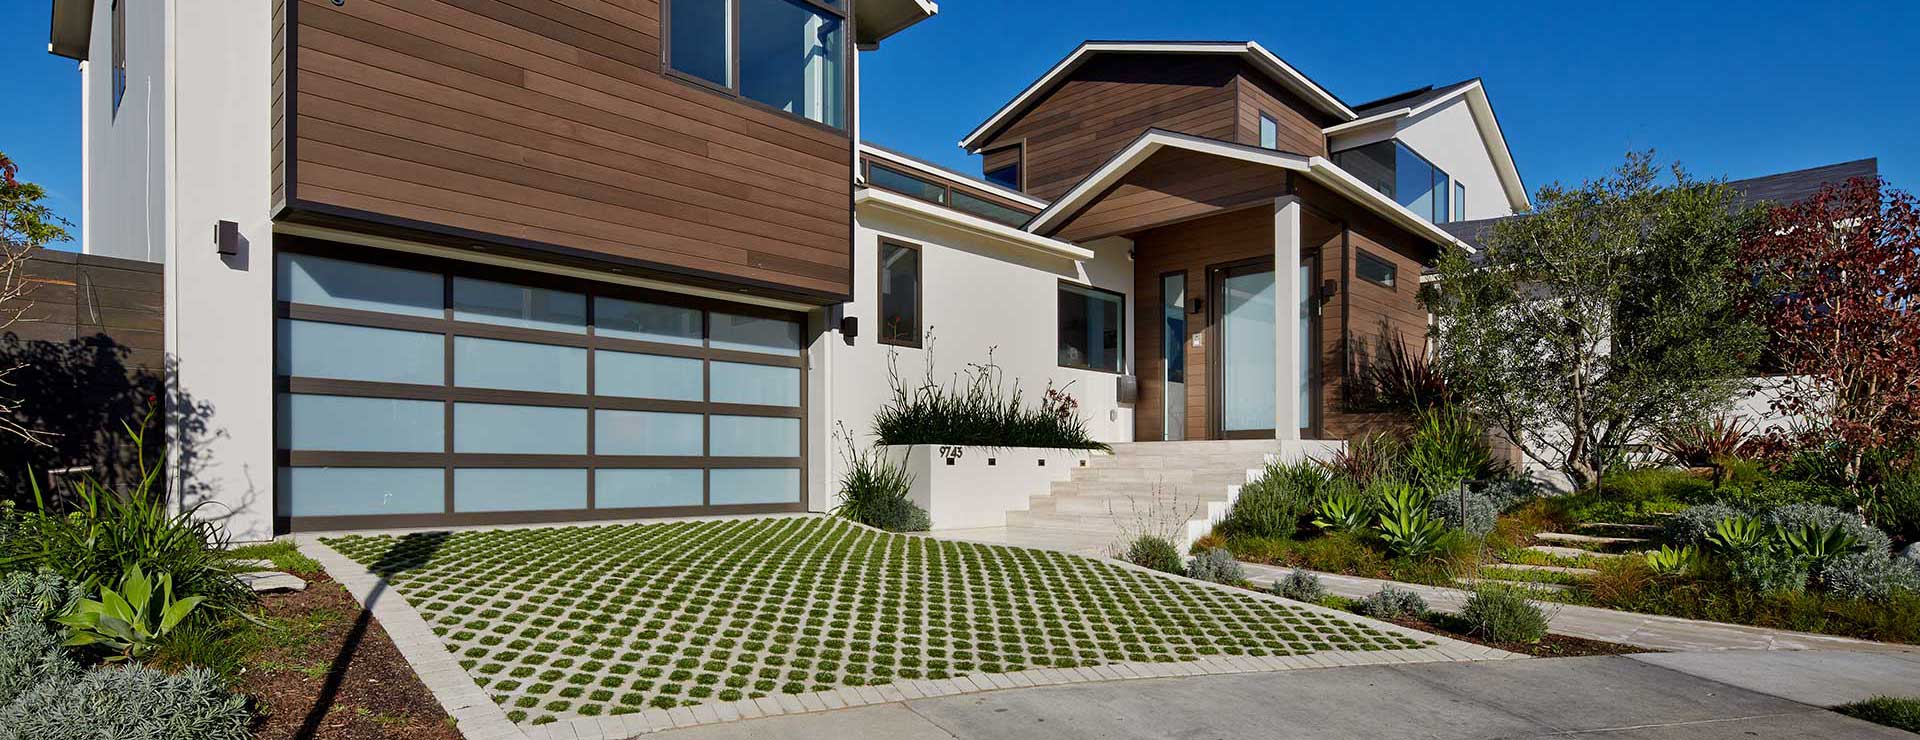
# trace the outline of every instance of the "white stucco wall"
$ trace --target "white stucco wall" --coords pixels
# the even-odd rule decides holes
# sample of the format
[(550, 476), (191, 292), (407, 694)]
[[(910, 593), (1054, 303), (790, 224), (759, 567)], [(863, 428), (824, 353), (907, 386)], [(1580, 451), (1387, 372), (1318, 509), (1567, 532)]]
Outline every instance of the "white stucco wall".
[(167, 184), (165, 135), (171, 98), (165, 44), (168, 14), (174, 3), (130, 2), (126, 9), (127, 88), (117, 114), (113, 106), (112, 3), (108, 0), (95, 1), (88, 62), (82, 64), (83, 186), (82, 249), (85, 253), (155, 262), (165, 261)]
[(1473, 220), (1511, 215), (1514, 211), (1502, 187), (1490, 153), (1476, 126), (1466, 99), (1461, 97), (1418, 116), (1400, 121), (1396, 137), (1467, 187), (1466, 220)]
[[(843, 422), (861, 447), (872, 444), (871, 420), (889, 399), (887, 365), (890, 351), (898, 351), (898, 368), (905, 383), (916, 384), (925, 376), (926, 349), (892, 347), (877, 342), (877, 276), (879, 241), (882, 235), (922, 247), (923, 330), (931, 333), (936, 376), (948, 382), (970, 363), (985, 363), (989, 347), (1009, 387), (1017, 380), (1024, 400), (1037, 404), (1050, 382), (1073, 393), (1094, 437), (1107, 443), (1132, 440), (1133, 409), (1116, 403), (1117, 382), (1115, 374), (1058, 367), (1058, 282), (1066, 279), (1128, 294), (1124, 367), (1134, 368), (1132, 270), (1126, 239), (1110, 239), (1085, 245), (1099, 255), (1087, 264), (1022, 249), (992, 246), (959, 230), (900, 215), (862, 209), (855, 223), (854, 300), (840, 307), (843, 315), (859, 317), (859, 336), (849, 341), (835, 330), (831, 332), (828, 404), (814, 407), (825, 423)], [(828, 464), (815, 466), (828, 474), (821, 482), (830, 492), (837, 482), (840, 462), (834, 448), (827, 450)]]

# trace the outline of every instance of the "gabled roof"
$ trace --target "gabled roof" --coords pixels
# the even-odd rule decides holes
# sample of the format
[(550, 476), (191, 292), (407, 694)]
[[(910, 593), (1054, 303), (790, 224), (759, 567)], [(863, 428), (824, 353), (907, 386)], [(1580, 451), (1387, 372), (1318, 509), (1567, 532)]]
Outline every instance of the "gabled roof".
[[(1855, 178), (1872, 178), (1878, 176), (1876, 157), (1734, 181), (1726, 183), (1739, 195), (1734, 204), (1735, 208), (1746, 208), (1764, 203), (1791, 204), (1811, 197), (1828, 185), (1839, 185)], [(1528, 214), (1442, 224), (1442, 228), (1464, 242), (1477, 248), (1482, 248), (1496, 224), (1515, 219), (1527, 218)]]
[(1367, 103), (1357, 108), (1360, 118), (1323, 129), (1323, 133), (1330, 137), (1388, 125), (1416, 118), (1455, 100), (1464, 98), (1501, 183), (1502, 189), (1514, 210), (1523, 211), (1532, 208), (1529, 195), (1480, 78), (1473, 78), (1437, 88), (1431, 86), (1405, 92)]
[(1346, 197), (1397, 225), (1438, 244), (1458, 246), (1469, 250), (1473, 248), (1370, 187), (1324, 157), (1303, 155), (1157, 129), (1150, 129), (1026, 224), (1025, 230), (1036, 233), (1052, 233), (1159, 151), (1171, 148), (1197, 152), (1296, 172)]
[(960, 146), (973, 152), (985, 141), (1064, 81), (1070, 74), (1094, 55), (1103, 53), (1174, 54), (1190, 55), (1207, 54), (1238, 56), (1314, 106), (1344, 121), (1355, 119), (1356, 113), (1336, 96), (1255, 42), (1243, 41), (1088, 41), (1083, 43), (962, 140)]

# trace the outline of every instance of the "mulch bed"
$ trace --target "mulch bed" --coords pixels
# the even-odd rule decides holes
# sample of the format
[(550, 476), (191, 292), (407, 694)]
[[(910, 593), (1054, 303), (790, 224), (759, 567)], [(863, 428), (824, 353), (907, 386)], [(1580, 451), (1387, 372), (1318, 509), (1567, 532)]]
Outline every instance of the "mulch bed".
[(1402, 626), (1463, 641), (1536, 657), (1574, 657), (1664, 652), (1627, 645), (1554, 634), (1549, 634), (1537, 643), (1495, 642), (1471, 635), (1452, 615), (1434, 614), (1423, 620), (1399, 619), (1391, 621)]
[(237, 679), (237, 688), (254, 698), (259, 716), (254, 736), (262, 740), (369, 740), (389, 738), (412, 740), (459, 740), (462, 735), (377, 622), (340, 585), (323, 575), (306, 574), (310, 585), (302, 592), (267, 595), (261, 599), (261, 608), (276, 628)]

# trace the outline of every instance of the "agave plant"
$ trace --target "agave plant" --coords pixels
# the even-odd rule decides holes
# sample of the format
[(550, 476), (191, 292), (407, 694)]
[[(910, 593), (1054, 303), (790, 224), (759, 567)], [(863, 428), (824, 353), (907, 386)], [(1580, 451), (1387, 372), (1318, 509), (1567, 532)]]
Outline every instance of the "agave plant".
[(1706, 535), (1707, 540), (1719, 547), (1732, 552), (1744, 552), (1754, 550), (1767, 544), (1770, 534), (1765, 526), (1757, 519), (1742, 516), (1723, 518), (1714, 524), (1714, 530)]
[(205, 597), (193, 596), (176, 600), (173, 594), (173, 581), (170, 574), (160, 573), (156, 583), (136, 564), (126, 573), (118, 590), (102, 585), (99, 599), (81, 599), (69, 613), (55, 619), (70, 630), (66, 646), (101, 646), (110, 650), (109, 662), (142, 658), (154, 651), (163, 638), (200, 606)]
[(1813, 561), (1821, 561), (1867, 549), (1855, 536), (1839, 525), (1823, 526), (1812, 522), (1798, 528), (1778, 530), (1777, 538), (1789, 553)]
[(1322, 498), (1316, 507), (1316, 516), (1311, 523), (1315, 526), (1327, 530), (1346, 533), (1364, 530), (1373, 517), (1373, 508), (1368, 497), (1352, 486), (1338, 486)]
[(1381, 494), (1384, 511), (1380, 514), (1378, 526), (1382, 538), (1395, 555), (1412, 558), (1426, 557), (1436, 551), (1447, 529), (1444, 522), (1432, 517), (1429, 512), (1428, 495), (1408, 485), (1398, 484), (1386, 488)]
[(1670, 545), (1662, 545), (1659, 550), (1646, 552), (1644, 556), (1649, 569), (1658, 575), (1669, 576), (1682, 575), (1696, 568), (1700, 557), (1698, 550), (1692, 545), (1686, 545), (1676, 549)]

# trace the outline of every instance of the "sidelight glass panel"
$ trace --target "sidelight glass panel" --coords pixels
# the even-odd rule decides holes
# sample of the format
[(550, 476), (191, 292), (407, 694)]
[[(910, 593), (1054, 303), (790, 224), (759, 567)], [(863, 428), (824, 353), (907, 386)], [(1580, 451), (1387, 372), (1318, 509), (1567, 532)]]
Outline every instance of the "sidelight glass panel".
[(1297, 288), (1300, 301), (1297, 312), (1296, 338), (1298, 353), (1296, 370), (1298, 427), (1303, 430), (1312, 426), (1312, 392), (1315, 385), (1312, 372), (1314, 365), (1314, 348), (1313, 317), (1316, 300), (1313, 291), (1313, 266), (1310, 261), (1297, 268)]
[(456, 403), (454, 429), (455, 451), (461, 453), (585, 455), (587, 451), (587, 413), (585, 409), (496, 404)]
[(711, 362), (711, 401), (717, 403), (734, 403), (794, 407), (800, 405), (801, 387), (801, 374), (799, 368), (716, 361)]
[(442, 513), (445, 508), (445, 474), (441, 468), (302, 468), (280, 467), (276, 475), (276, 512), (292, 517), (376, 515)]
[(1184, 439), (1186, 416), (1186, 358), (1185, 353), (1187, 334), (1185, 273), (1163, 276), (1161, 289), (1163, 320), (1162, 324), (1163, 396), (1163, 439), (1171, 441)]
[(795, 321), (712, 312), (710, 316), (710, 348), (717, 349), (767, 353), (788, 356), (799, 356), (801, 346), (801, 326)]
[(710, 505), (766, 504), (773, 503), (800, 503), (800, 470), (793, 468), (765, 468), (761, 469), (714, 469), (710, 471)]
[(799, 419), (793, 418), (713, 415), (709, 419), (709, 454), (718, 457), (798, 457), (800, 453), (801, 424)]
[(311, 255), (281, 252), (277, 255), (275, 280), (277, 300), (302, 304), (437, 318), (444, 316), (444, 288), (442, 276), (434, 273), (347, 261)]
[(1222, 427), (1226, 431), (1270, 430), (1274, 428), (1276, 416), (1277, 291), (1273, 271), (1265, 271), (1241, 275), (1230, 275), (1224, 280), (1222, 343), (1223, 366)]
[(703, 416), (699, 414), (624, 411), (600, 409), (595, 412), (595, 453), (601, 455), (672, 456), (699, 456), (704, 454)]
[(732, 4), (729, 0), (666, 0), (669, 62), (672, 69), (724, 87), (731, 87), (730, 65), (731, 27), (728, 16)]
[(586, 392), (586, 350), (581, 348), (466, 337), (455, 337), (455, 382), (460, 387), (580, 394)]
[(704, 470), (698, 469), (602, 469), (595, 472), (595, 509), (697, 506), (703, 505)]
[(458, 320), (570, 333), (584, 333), (586, 324), (586, 297), (582, 294), (478, 279), (455, 277), (453, 284), (454, 319)]
[(704, 399), (702, 364), (700, 359), (597, 350), (595, 354), (595, 393), (601, 395), (671, 400), (699, 401)]
[(444, 403), (437, 401), (368, 398), (282, 393), (277, 396), (276, 428), (280, 448), (294, 450), (402, 452), (443, 452), (445, 448)]
[(741, 17), (738, 25), (740, 94), (750, 99), (836, 128), (843, 127), (846, 104), (844, 88), (846, 47), (841, 20), (796, 0), (738, 0)]
[(596, 297), (594, 304), (595, 332), (598, 336), (692, 346), (699, 346), (703, 339), (702, 313), (697, 309), (601, 297)]
[(444, 340), (442, 335), (398, 330), (296, 320), (281, 319), (277, 321), (279, 338), (275, 346), (276, 374), (291, 376), (440, 386), (444, 384)]
[(540, 469), (477, 468), (454, 470), (455, 512), (516, 511), (586, 509), (587, 470), (582, 469)]

